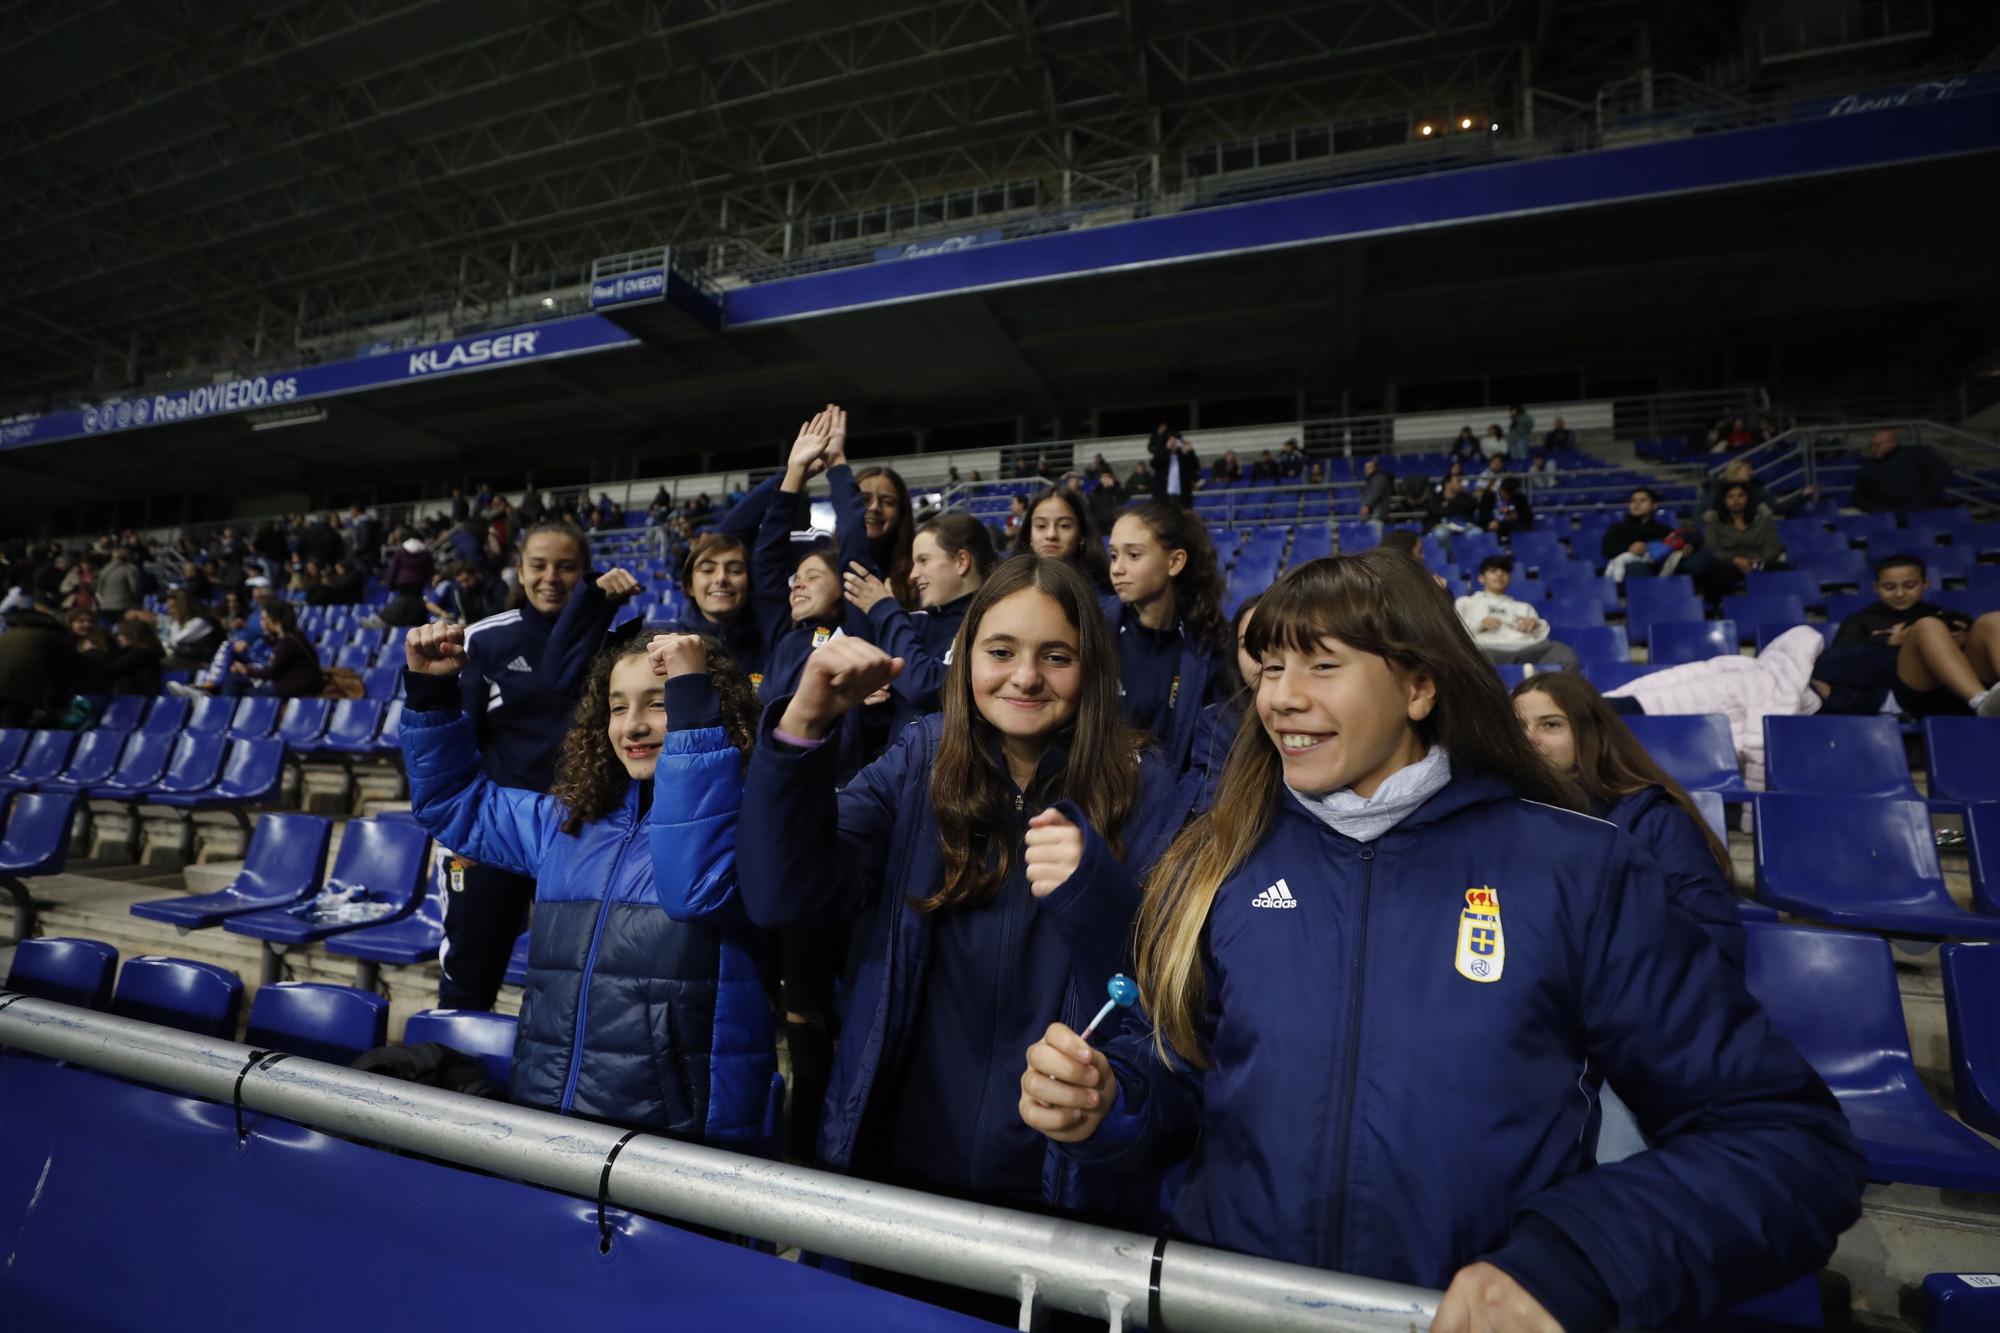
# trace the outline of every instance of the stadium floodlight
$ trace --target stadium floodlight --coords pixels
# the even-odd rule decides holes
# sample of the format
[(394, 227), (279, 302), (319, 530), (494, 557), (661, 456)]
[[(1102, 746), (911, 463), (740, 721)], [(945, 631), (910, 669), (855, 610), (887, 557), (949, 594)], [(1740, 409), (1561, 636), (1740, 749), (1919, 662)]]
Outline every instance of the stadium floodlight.
[(1497, 132), (1500, 127), (1497, 121), (1491, 123), (1489, 127), (1491, 132)]
[(1471, 130), (1474, 121), (1469, 117), (1465, 117), (1461, 119), (1460, 126), (1461, 130)]
[(1419, 134), (1423, 137), (1431, 137), (1434, 133), (1434, 127), (1428, 123), (1423, 123), (1419, 129)]

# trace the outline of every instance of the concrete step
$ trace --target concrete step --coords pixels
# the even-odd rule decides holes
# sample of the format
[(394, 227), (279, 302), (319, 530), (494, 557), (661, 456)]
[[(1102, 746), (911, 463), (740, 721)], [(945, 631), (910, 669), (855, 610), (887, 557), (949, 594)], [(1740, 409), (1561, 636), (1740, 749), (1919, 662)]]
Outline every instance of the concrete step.
[(1917, 1327), (1919, 1319), (1917, 1293), (1926, 1274), (1937, 1272), (1990, 1272), (2000, 1254), (2000, 1196), (1982, 1196), (1909, 1185), (1869, 1186), (1861, 1220), (1841, 1238), (1828, 1268), (1848, 1282), (1854, 1326), (1873, 1328)]

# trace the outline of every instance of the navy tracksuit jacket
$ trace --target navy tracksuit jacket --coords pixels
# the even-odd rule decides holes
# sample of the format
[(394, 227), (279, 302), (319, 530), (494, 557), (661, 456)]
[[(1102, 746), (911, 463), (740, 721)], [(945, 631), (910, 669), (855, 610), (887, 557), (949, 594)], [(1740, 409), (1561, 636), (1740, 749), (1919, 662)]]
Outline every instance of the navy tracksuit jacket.
[[(1672, 901), (1653, 861), (1610, 823), (1526, 801), (1499, 779), (1463, 772), (1398, 826), (1368, 845), (1341, 836), (1287, 796), (1261, 846), (1217, 891), (1204, 931), (1207, 1069), (1162, 1065), (1147, 1034), (1128, 1029), (1106, 1050), (1121, 1085), (1112, 1113), (1091, 1140), (1062, 1150), (1082, 1161), (1141, 1170), (1187, 1160), (1172, 1216), (1177, 1233), (1200, 1243), (1366, 1276), (1443, 1288), (1462, 1265), (1484, 1258), (1510, 1273), (1572, 1333), (1623, 1324), (1653, 1328), (1701, 1317), (1816, 1268), (1858, 1213), (1866, 1166), (1836, 1101), (1746, 991), (1741, 975)], [(1593, 1167), (1599, 1089), (1614, 1082), (1655, 1148), (1615, 1164)]]
[(1603, 816), (1634, 837), (1653, 857), (1663, 874), (1670, 897), (1691, 915), (1740, 974), (1744, 968), (1747, 943), (1736, 895), (1710, 851), (1701, 826), (1659, 786), (1649, 786), (1616, 800)]

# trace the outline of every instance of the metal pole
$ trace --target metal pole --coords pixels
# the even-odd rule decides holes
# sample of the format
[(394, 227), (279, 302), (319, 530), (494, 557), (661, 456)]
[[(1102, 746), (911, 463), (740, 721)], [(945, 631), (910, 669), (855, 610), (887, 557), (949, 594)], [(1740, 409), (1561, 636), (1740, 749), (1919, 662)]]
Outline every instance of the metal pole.
[[(599, 1193), (625, 1207), (803, 1247), (860, 1263), (1105, 1319), (1114, 1331), (1145, 1319), (1154, 1267), (1155, 1237), (945, 1198), (644, 1134), (627, 1142), (606, 1178), (605, 1161), (622, 1137), (617, 1127), (443, 1091), (297, 1057), (245, 1069), (251, 1048), (49, 1001), (24, 997), (0, 1009), (0, 1044), (225, 1103), (238, 1088), (245, 1109), (591, 1199)], [(1409, 1333), (1427, 1327), (1440, 1293), (1175, 1243), (1164, 1248), (1159, 1264), (1161, 1325), (1226, 1333)]]

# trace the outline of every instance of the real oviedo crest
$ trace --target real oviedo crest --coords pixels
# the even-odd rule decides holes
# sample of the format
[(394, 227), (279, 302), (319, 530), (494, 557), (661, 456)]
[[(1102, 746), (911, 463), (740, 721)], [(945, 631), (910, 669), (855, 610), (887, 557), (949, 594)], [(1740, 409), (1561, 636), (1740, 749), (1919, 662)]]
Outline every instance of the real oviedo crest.
[(1468, 980), (1481, 983), (1497, 982), (1501, 979), (1505, 960), (1505, 945), (1497, 891), (1489, 886), (1466, 889), (1465, 906), (1460, 916), (1454, 969)]

